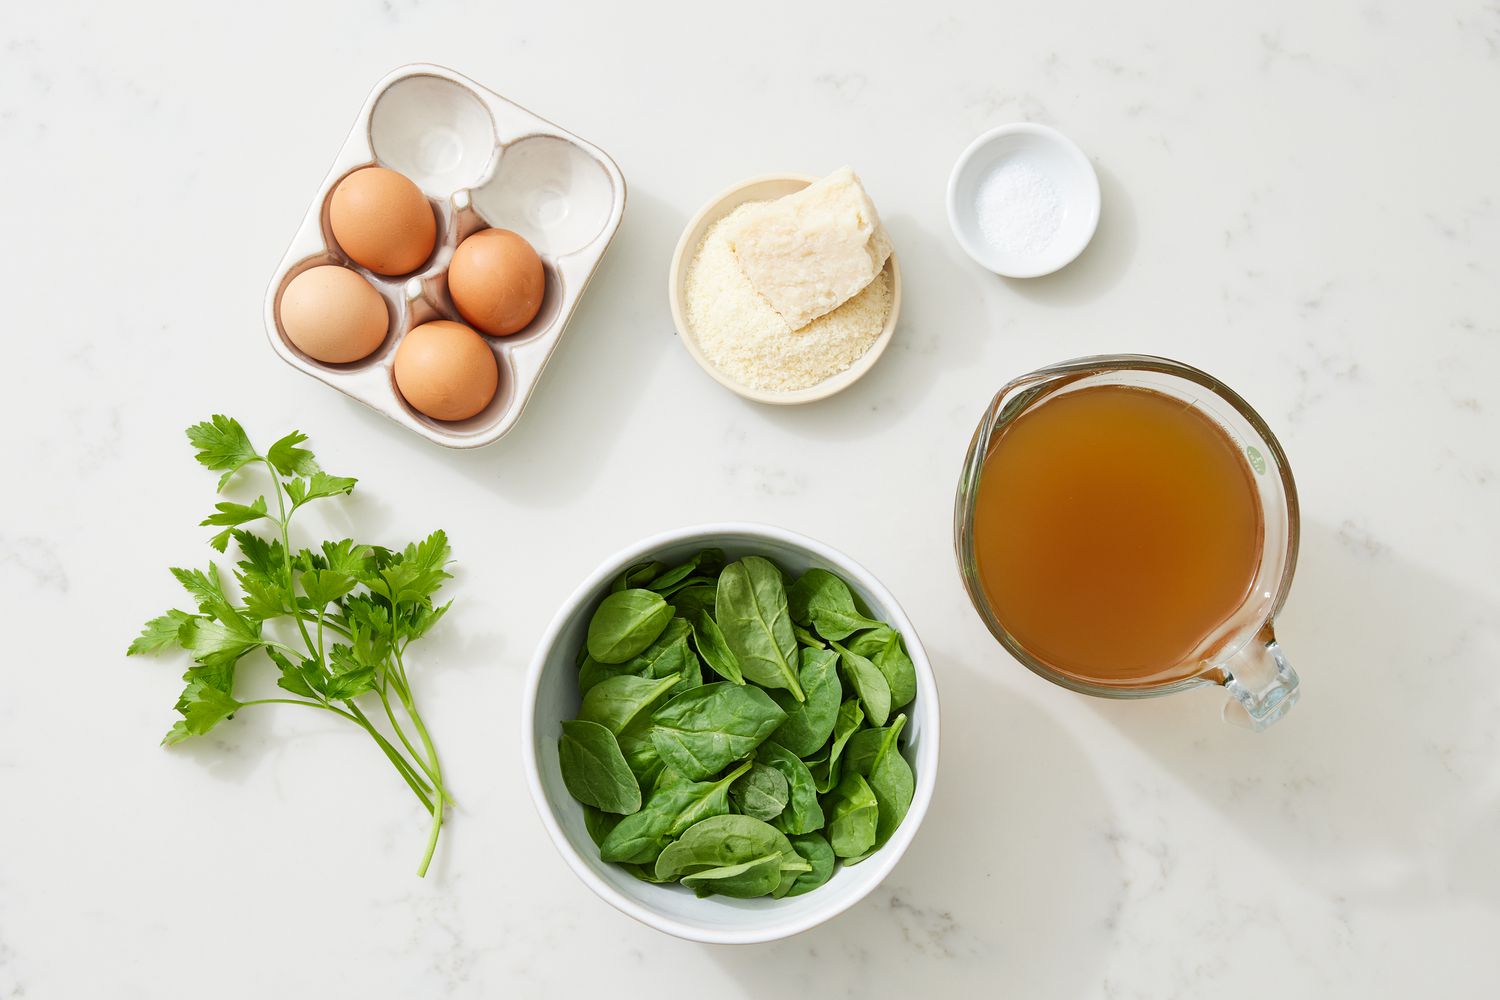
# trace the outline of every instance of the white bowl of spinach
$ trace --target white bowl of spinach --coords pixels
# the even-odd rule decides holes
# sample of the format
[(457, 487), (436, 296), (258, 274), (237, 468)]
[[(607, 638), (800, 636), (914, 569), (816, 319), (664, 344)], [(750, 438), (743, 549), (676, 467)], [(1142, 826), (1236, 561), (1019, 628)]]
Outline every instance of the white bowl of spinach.
[(731, 523), (682, 528), (645, 539), (607, 559), (565, 602), (543, 636), (530, 671), (522, 742), (530, 786), (543, 822), (569, 865), (601, 898), (648, 925), (687, 939), (715, 943), (752, 943), (787, 937), (827, 920), (871, 892), (898, 862), (924, 816), (933, 791), (938, 751), (938, 700), (930, 666), (910, 620), (882, 584), (849, 557), (809, 538), (767, 525)]

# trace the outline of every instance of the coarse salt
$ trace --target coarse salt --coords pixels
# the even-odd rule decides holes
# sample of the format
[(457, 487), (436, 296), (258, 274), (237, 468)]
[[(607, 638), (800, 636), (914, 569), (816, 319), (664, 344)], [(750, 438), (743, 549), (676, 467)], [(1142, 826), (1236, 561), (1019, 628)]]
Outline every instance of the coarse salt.
[(984, 239), (996, 249), (1013, 255), (1036, 255), (1047, 249), (1061, 227), (1064, 205), (1052, 180), (1025, 157), (1017, 156), (1006, 160), (989, 172), (979, 184), (977, 207), (979, 226)]

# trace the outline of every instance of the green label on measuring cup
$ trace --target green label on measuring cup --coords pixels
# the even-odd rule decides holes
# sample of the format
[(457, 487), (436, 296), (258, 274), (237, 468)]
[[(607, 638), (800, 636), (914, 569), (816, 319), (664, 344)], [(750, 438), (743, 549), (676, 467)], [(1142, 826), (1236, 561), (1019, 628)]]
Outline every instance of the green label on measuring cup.
[(1266, 463), (1264, 458), (1260, 451), (1254, 446), (1246, 446), (1246, 453), (1252, 468), (1257, 475), (1263, 475), (1266, 470)]

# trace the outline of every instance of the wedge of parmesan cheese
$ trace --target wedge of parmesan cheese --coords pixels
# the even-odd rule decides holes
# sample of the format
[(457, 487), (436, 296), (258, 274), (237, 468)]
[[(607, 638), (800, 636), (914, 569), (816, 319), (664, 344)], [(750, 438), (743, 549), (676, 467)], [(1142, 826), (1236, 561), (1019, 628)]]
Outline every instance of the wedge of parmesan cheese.
[(881, 272), (892, 249), (871, 200), (852, 169), (845, 167), (797, 192), (773, 201), (748, 207), (724, 233), (748, 282), (795, 331), (842, 305), (866, 287)]

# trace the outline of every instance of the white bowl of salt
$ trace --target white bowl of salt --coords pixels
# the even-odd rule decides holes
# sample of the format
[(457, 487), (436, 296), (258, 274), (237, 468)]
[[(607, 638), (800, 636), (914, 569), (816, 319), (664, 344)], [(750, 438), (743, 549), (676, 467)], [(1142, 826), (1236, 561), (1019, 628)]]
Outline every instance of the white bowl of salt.
[(959, 157), (948, 183), (947, 206), (950, 223), (958, 242), (977, 263), (998, 274), (1016, 278), (1037, 277), (1055, 272), (1078, 257), (1095, 233), (1100, 213), (1100, 192), (1097, 176), (1088, 158), (1076, 144), (1055, 129), (1032, 123), (1015, 123), (998, 127), (979, 136)]

